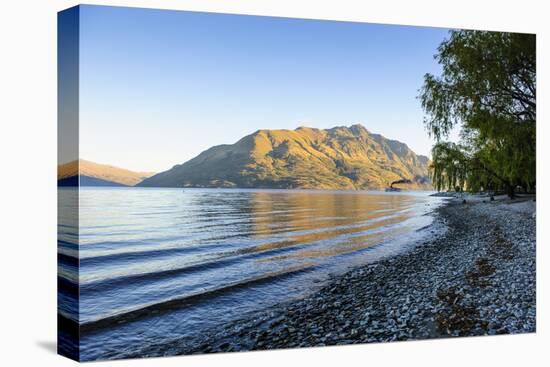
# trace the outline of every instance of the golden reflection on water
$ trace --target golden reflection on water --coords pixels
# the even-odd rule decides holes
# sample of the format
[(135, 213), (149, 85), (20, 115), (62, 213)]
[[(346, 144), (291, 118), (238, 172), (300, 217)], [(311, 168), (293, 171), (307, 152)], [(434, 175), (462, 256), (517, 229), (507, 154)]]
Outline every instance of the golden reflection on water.
[[(265, 262), (292, 259), (315, 258), (339, 255), (365, 249), (381, 242), (384, 236), (389, 234), (385, 231), (375, 231), (376, 228), (398, 224), (410, 218), (412, 214), (406, 211), (414, 201), (411, 197), (396, 195), (365, 195), (360, 192), (302, 191), (291, 193), (263, 192), (251, 193), (250, 203), (252, 223), (252, 236), (267, 235), (273, 237), (280, 236), (286, 232), (291, 232), (281, 240), (260, 244), (246, 251), (253, 252), (306, 244), (322, 244), (322, 246), (308, 247), (287, 254), (265, 258), (258, 261)], [(393, 236), (406, 232), (406, 228), (398, 227), (391, 230)]]

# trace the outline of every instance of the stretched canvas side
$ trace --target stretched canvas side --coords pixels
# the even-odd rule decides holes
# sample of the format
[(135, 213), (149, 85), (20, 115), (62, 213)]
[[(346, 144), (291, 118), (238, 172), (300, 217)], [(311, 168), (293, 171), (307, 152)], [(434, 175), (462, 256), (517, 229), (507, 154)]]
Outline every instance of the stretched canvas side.
[(78, 280), (79, 272), (79, 177), (78, 173), (79, 133), (79, 6), (58, 13), (58, 345), (58, 353), (69, 358), (76, 360), (80, 360), (79, 299), (79, 284)]

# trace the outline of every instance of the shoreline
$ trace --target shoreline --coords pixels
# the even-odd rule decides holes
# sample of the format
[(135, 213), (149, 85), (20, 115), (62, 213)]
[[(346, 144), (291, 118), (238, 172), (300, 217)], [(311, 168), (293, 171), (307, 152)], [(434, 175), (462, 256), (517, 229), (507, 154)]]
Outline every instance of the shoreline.
[(434, 221), (429, 227), (445, 225), (446, 231), (435, 231), (435, 238), (424, 240), (408, 251), (349, 271), (330, 280), (324, 287), (302, 299), (287, 302), (245, 317), (217, 330), (207, 330), (201, 340), (187, 341), (177, 340), (168, 344), (152, 346), (142, 354), (129, 357), (191, 354), (322, 346), (467, 336), (526, 333), (536, 331), (535, 256), (535, 203), (531, 200), (500, 200), (492, 202), (474, 201), (465, 203), (453, 198), (436, 210)]

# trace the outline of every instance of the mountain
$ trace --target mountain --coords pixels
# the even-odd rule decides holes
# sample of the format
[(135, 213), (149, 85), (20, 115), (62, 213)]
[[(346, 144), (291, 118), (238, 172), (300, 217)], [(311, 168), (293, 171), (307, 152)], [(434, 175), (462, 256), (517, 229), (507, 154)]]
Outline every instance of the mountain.
[(154, 174), (150, 172), (136, 172), (108, 165), (91, 162), (86, 160), (81, 159), (78, 161), (74, 161), (58, 166), (58, 186), (75, 186), (79, 183), (77, 177), (80, 176), (80, 186), (134, 186), (146, 178)]
[(259, 130), (231, 145), (223, 145), (215, 146), (203, 152), (196, 157), (167, 171), (159, 173), (142, 181), (138, 186), (164, 187), (230, 187), (253, 188), (308, 188), (331, 189), (380, 189), (388, 187), (393, 182), (399, 180), (411, 180), (410, 184), (402, 186), (411, 189), (431, 189), (428, 173), (429, 158), (415, 154), (406, 144), (371, 133), (361, 125), (354, 125), (350, 127), (337, 127), (325, 130), (305, 127), (301, 127), (294, 130)]

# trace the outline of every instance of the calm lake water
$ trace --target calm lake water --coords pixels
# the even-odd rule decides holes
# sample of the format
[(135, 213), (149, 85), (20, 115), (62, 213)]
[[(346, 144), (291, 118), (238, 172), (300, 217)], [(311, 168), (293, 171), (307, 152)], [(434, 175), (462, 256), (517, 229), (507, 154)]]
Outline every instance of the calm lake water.
[[(433, 218), (428, 214), (443, 201), (426, 193), (348, 192), (339, 191), (207, 189), (80, 188), (79, 229), (75, 228), (74, 207), (60, 208), (59, 231), (59, 270), (62, 284), (80, 283), (80, 312), (69, 307), (69, 287), (61, 286), (59, 300), (63, 315), (80, 323), (83, 328), (81, 344), (82, 360), (124, 357), (128, 353), (146, 353), (150, 345), (167, 343), (174, 340), (192, 340), (206, 329), (221, 325), (272, 305), (305, 295), (323, 285), (330, 275), (401, 251), (424, 234), (420, 229), (430, 224)], [(59, 188), (60, 198), (76, 195), (74, 189)], [(80, 271), (75, 265), (80, 259)]]

